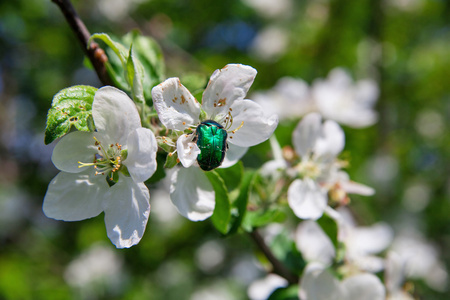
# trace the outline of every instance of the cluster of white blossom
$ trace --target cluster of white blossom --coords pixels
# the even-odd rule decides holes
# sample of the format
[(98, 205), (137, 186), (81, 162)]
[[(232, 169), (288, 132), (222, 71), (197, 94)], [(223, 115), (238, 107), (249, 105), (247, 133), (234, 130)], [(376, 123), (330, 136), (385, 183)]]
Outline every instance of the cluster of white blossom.
[[(344, 169), (348, 163), (339, 157), (345, 146), (345, 133), (338, 123), (354, 127), (366, 127), (376, 122), (377, 116), (373, 106), (378, 96), (378, 87), (371, 79), (353, 82), (343, 69), (334, 69), (326, 80), (316, 80), (310, 88), (304, 81), (287, 78), (281, 79), (273, 90), (255, 94), (256, 101), (244, 99), (256, 76), (256, 70), (249, 66), (231, 64), (213, 73), (199, 103), (178, 78), (169, 78), (152, 89), (153, 104), (166, 135), (154, 137), (161, 132), (142, 127), (140, 115), (135, 103), (123, 92), (113, 87), (103, 87), (95, 93), (92, 108), (92, 115), (95, 128), (93, 132), (72, 132), (63, 137), (54, 148), (52, 159), (55, 166), (61, 171), (50, 183), (43, 204), (44, 213), (51, 218), (68, 221), (75, 221), (94, 217), (104, 211), (107, 235), (117, 248), (131, 247), (141, 241), (150, 213), (150, 194), (145, 182), (155, 173), (158, 143), (169, 148), (168, 158), (175, 155), (177, 165), (168, 173), (170, 182), (170, 198), (180, 214), (193, 221), (203, 220), (213, 215), (216, 199), (215, 190), (199, 161), (202, 150), (197, 142), (199, 125), (212, 124), (224, 132), (224, 158), (213, 167), (227, 168), (238, 162), (251, 146), (264, 142), (272, 136), (278, 124), (278, 119), (303, 117), (292, 133), (293, 152), (284, 155), (275, 138), (271, 139), (274, 158), (262, 166), (261, 173), (284, 179), (288, 206), (301, 221), (292, 236), (306, 263), (299, 282), (299, 298), (303, 300), (354, 299), (413, 299), (402, 287), (405, 278), (424, 278), (429, 285), (437, 289), (445, 289), (447, 273), (433, 247), (417, 238), (404, 235), (396, 238), (391, 227), (382, 222), (366, 227), (359, 227), (346, 207), (349, 203), (348, 193), (369, 196), (375, 194), (372, 188), (352, 181)], [(250, 286), (249, 295), (251, 299), (262, 299), (268, 295), (257, 286), (270, 287), (268, 293), (288, 283), (272, 273), (269, 277)], [(73, 262), (67, 271), (65, 276), (76, 285), (85, 285), (84, 281), (78, 277), (85, 262)], [(325, 215), (332, 219), (338, 227), (335, 242), (316, 221)], [(204, 269), (213, 268), (223, 253), (210, 260), (202, 260)], [(428, 260), (417, 263), (416, 251), (422, 251)], [(385, 284), (377, 276), (385, 271)], [(277, 112), (267, 116), (266, 111)]]
[(281, 78), (273, 88), (264, 92), (258, 92), (253, 95), (253, 99), (265, 108), (278, 114), (281, 120), (291, 118), (297, 118), (311, 112), (318, 112), (326, 119), (333, 120), (341, 124), (356, 128), (361, 128), (369, 126), (375, 123), (378, 117), (373, 108), (379, 95), (379, 89), (377, 84), (374, 80), (368, 79), (353, 81), (348, 72), (341, 68), (336, 68), (331, 71), (326, 79), (316, 79), (310, 87), (304, 80), (287, 77)]
[(271, 136), (278, 124), (277, 115), (266, 116), (262, 107), (253, 101), (244, 99), (257, 73), (255, 69), (246, 65), (231, 64), (213, 73), (205, 90), (200, 104), (182, 84), (178, 78), (170, 78), (152, 89), (154, 104), (162, 124), (167, 128), (176, 133), (176, 151), (183, 168), (177, 168), (172, 175), (172, 184), (170, 188), (171, 199), (181, 214), (193, 221), (204, 220), (212, 215), (215, 205), (215, 193), (207, 177), (200, 169), (196, 160), (200, 150), (195, 141), (195, 137), (192, 133), (201, 122), (209, 120), (217, 123), (227, 130), (227, 143), (228, 147), (221, 167), (230, 167), (240, 160), (250, 147), (265, 141)]

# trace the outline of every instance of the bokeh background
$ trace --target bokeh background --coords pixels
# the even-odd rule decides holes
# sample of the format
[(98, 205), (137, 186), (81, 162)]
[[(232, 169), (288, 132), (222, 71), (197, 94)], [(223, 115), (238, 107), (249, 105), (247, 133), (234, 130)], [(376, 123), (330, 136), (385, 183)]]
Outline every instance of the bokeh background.
[[(375, 125), (362, 129), (344, 128), (346, 135), (345, 155), (350, 161), (349, 172), (353, 179), (374, 187), (378, 193), (368, 198), (353, 198), (352, 207), (362, 224), (368, 225), (381, 220), (389, 222), (397, 234), (411, 232), (420, 245), (427, 245), (416, 259), (421, 262), (436, 258), (448, 270), (450, 259), (450, 0), (364, 0), (356, 1), (334, 0), (230, 0), (224, 1), (190, 0), (80, 0), (72, 1), (91, 32), (103, 32), (120, 36), (135, 28), (157, 40), (164, 51), (168, 77), (194, 72), (206, 76), (229, 63), (249, 64), (259, 71), (249, 94), (271, 89), (281, 77), (290, 76), (311, 83), (318, 78), (324, 78), (335, 67), (345, 67), (354, 79), (370, 78), (378, 83), (380, 93), (376, 108), (380, 118)], [(53, 95), (63, 88), (77, 84), (100, 85), (95, 73), (84, 66), (82, 50), (58, 8), (49, 0), (0, 1), (0, 299), (246, 299), (247, 286), (254, 280), (263, 276), (264, 271), (259, 265), (250, 239), (245, 235), (222, 238), (208, 221), (193, 223), (180, 216), (171, 204), (162, 182), (151, 186), (152, 211), (146, 232), (140, 244), (130, 249), (118, 250), (107, 239), (102, 216), (81, 222), (61, 222), (45, 218), (41, 208), (47, 185), (57, 172), (50, 159), (54, 144), (44, 146), (45, 120)], [(422, 278), (412, 280), (414, 294), (420, 299), (450, 299), (450, 295), (443, 286), (433, 287)], [(282, 145), (290, 144), (290, 132), (298, 121), (284, 121), (276, 132)], [(268, 148), (267, 143), (252, 150), (244, 160), (245, 166), (256, 167), (261, 163), (258, 153)]]

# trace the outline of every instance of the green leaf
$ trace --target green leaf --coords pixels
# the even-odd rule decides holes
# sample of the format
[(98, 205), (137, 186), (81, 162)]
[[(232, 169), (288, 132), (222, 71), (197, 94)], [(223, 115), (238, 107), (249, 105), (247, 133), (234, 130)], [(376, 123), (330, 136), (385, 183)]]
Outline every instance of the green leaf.
[(136, 29), (126, 34), (122, 39), (123, 43), (129, 46), (133, 45), (133, 49), (137, 59), (139, 60), (143, 67), (144, 72), (143, 85), (144, 94), (146, 99), (151, 99), (151, 88), (165, 80), (165, 65), (162, 51), (158, 43), (153, 39), (149, 37), (141, 35)]
[(232, 215), (231, 226), (231, 230), (230, 228), (229, 234), (235, 233), (239, 229), (247, 211), (247, 205), (250, 193), (250, 188), (251, 184), (254, 179), (256, 172), (251, 171), (247, 171), (244, 175), (241, 182), (239, 194), (238, 196), (232, 204), (232, 212), (236, 211), (237, 215)]
[(109, 48), (108, 47), (105, 51), (108, 57), (108, 62), (105, 64), (108, 74), (113, 81), (114, 86), (115, 86), (124, 91), (129, 92), (130, 92), (130, 88), (126, 79), (124, 75), (124, 67), (121, 61), (115, 54), (113, 50)]
[(130, 47), (129, 54), (128, 56), (126, 70), (126, 75), (127, 81), (131, 88), (132, 96), (135, 102), (145, 103), (145, 100), (143, 90), (143, 83), (142, 83), (144, 76), (144, 72), (142, 64), (136, 59), (131, 46)]
[(105, 33), (96, 33), (91, 36), (89, 40), (89, 44), (94, 39), (103, 41), (108, 47), (105, 51), (108, 57), (108, 62), (105, 64), (108, 74), (113, 81), (114, 85), (121, 89), (125, 91), (131, 92), (131, 86), (128, 81), (126, 76), (127, 64), (129, 56), (129, 49), (120, 43), (116, 41), (107, 34)]
[(277, 208), (270, 208), (265, 210), (261, 209), (254, 211), (247, 211), (242, 222), (242, 226), (245, 231), (251, 232), (254, 228), (261, 227), (273, 222), (282, 222), (285, 218), (285, 213)]
[(88, 42), (88, 46), (94, 39), (98, 39), (103, 41), (107, 46), (111, 48), (120, 60), (124, 68), (125, 68), (127, 59), (128, 57), (128, 52), (127, 48), (120, 43), (113, 40), (108, 34), (104, 33), (94, 33), (90, 38)]
[(239, 187), (243, 175), (244, 167), (243, 169), (243, 164), (240, 160), (239, 162), (230, 167), (226, 168), (218, 168), (214, 170), (224, 179), (229, 192)]
[(167, 154), (166, 160), (164, 166), (164, 167), (169, 169), (174, 167), (178, 162), (178, 156), (176, 152), (172, 154), (171, 153)]
[(227, 189), (223, 180), (217, 172), (213, 170), (214, 171), (205, 172), (206, 177), (207, 176), (213, 187), (215, 192), (215, 208), (211, 219), (213, 223), (217, 230), (223, 234), (227, 233), (229, 229), (229, 225), (231, 214), (230, 208), (231, 208)]
[(45, 144), (49, 144), (56, 139), (61, 137), (68, 133), (73, 126), (75, 126), (77, 130), (91, 132), (95, 129), (92, 116), (92, 105), (95, 93), (97, 88), (89, 86), (84, 86), (80, 85), (67, 88), (62, 90), (55, 95), (52, 101), (52, 107), (49, 109), (47, 117), (47, 124), (45, 132)]

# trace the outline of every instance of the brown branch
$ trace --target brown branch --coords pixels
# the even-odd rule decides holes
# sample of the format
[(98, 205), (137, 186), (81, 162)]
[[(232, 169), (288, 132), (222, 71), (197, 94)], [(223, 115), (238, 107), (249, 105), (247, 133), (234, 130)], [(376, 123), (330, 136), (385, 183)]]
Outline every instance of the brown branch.
[(106, 70), (105, 65), (107, 58), (103, 50), (95, 43), (91, 43), (88, 48), (88, 42), (91, 35), (83, 22), (78, 15), (70, 0), (50, 0), (58, 5), (60, 9), (64, 15), (71, 28), (76, 35), (87, 57), (88, 57), (94, 68), (100, 81), (105, 85), (113, 85), (113, 84)]
[(283, 263), (275, 257), (271, 250), (266, 244), (263, 238), (255, 228), (250, 234), (250, 235), (256, 244), (263, 253), (267, 258), (272, 265), (272, 272), (284, 278), (291, 284), (298, 284), (299, 280), (299, 277), (291, 272), (289, 269), (287, 269)]

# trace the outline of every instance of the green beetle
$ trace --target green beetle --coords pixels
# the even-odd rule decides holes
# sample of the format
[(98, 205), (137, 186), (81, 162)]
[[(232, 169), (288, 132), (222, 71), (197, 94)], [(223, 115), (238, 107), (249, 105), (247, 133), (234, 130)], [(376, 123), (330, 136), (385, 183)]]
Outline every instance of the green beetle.
[(211, 120), (206, 120), (197, 126), (195, 134), (196, 134), (196, 143), (199, 148), (201, 152), (197, 157), (197, 161), (201, 169), (205, 171), (209, 171), (214, 169), (220, 166), (223, 162), (228, 145), (226, 141), (228, 136), (226, 131), (223, 126), (216, 122)]

